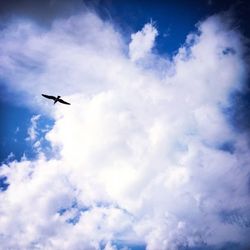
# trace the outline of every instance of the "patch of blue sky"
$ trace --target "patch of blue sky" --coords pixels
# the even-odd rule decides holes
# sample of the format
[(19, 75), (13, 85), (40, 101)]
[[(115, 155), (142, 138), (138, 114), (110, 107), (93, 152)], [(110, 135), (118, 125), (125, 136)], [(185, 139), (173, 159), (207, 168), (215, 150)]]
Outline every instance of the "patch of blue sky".
[[(207, 2), (193, 1), (179, 3), (175, 1), (164, 1), (160, 3), (161, 7), (153, 1), (143, 1), (143, 3), (139, 1), (120, 1), (108, 8), (109, 14), (118, 26), (120, 26), (125, 34), (130, 34), (139, 30), (144, 26), (144, 24), (152, 20), (159, 32), (159, 36), (157, 38), (156, 49), (161, 54), (171, 54), (176, 51), (185, 41), (186, 37), (190, 31), (195, 30), (195, 24), (209, 12)], [(107, 11), (106, 9), (103, 11), (105, 16)], [(130, 41), (130, 35), (126, 40)]]
[(78, 223), (82, 214), (83, 213), (90, 210), (92, 208), (88, 207), (83, 207), (78, 205), (77, 200), (75, 200), (68, 206), (66, 206), (59, 209), (58, 212), (59, 215), (62, 216), (66, 215), (67, 212), (72, 212), (71, 216), (70, 216), (64, 221), (67, 223), (72, 224), (74, 225)]
[(229, 142), (225, 142), (219, 145), (218, 148), (218, 149), (229, 153), (232, 154), (235, 152), (235, 147), (234, 142), (228, 141)]
[(0, 159), (0, 163), (7, 159), (10, 154), (14, 154), (15, 159), (20, 160), (24, 153), (31, 150), (31, 149), (25, 139), (27, 136), (27, 128), (29, 127), (30, 119), (33, 113), (28, 109), (24, 107), (19, 107), (8, 104), (1, 102), (1, 110), (0, 114), (1, 120), (1, 127), (0, 140), (1, 146)]
[(79, 222), (81, 215), (81, 213), (77, 213), (77, 214), (70, 218), (66, 220), (67, 223), (75, 225), (76, 224)]
[[(24, 156), (29, 159), (34, 159), (38, 153), (34, 149), (31, 141), (27, 140), (28, 134), (27, 135), (28, 129), (31, 125), (30, 121), (34, 113), (29, 109), (25, 107), (16, 106), (12, 104), (1, 101), (0, 104), (1, 110), (0, 115), (1, 121), (0, 144), (1, 149), (0, 154), (0, 163), (7, 162), (14, 159), (19, 160)], [(38, 129), (39, 133), (37, 139), (40, 140), (41, 146), (45, 153), (45, 155), (49, 157), (51, 150), (49, 142), (45, 139), (45, 135), (48, 130), (53, 126), (53, 120), (46, 117), (41, 117), (38, 122)]]
[(7, 190), (9, 185), (9, 183), (7, 181), (7, 177), (5, 176), (0, 176), (0, 192), (3, 192)]
[(228, 47), (224, 49), (223, 48), (222, 52), (224, 55), (228, 55), (233, 54), (233, 56), (236, 52), (233, 48), (229, 47)]
[[(156, 51), (160, 54), (166, 54), (170, 55), (176, 53), (181, 46), (185, 43), (186, 37), (189, 33), (193, 31), (197, 32), (196, 25), (199, 22), (209, 16), (219, 12), (228, 10), (229, 6), (235, 2), (231, 0), (215, 2), (213, 1), (202, 0), (184, 1), (176, 1), (172, 0), (159, 2), (155, 1), (131, 1), (133, 0), (125, 1), (121, 0), (114, 3), (114, 4), (99, 8), (99, 11), (102, 16), (107, 19), (111, 19), (122, 31), (127, 38), (128, 43), (130, 40), (130, 34), (142, 29), (145, 23), (152, 21), (156, 27), (159, 33), (155, 47)], [(238, 6), (239, 10), (242, 7)]]
[(248, 75), (246, 86), (242, 92), (236, 92), (231, 94), (230, 99), (231, 106), (226, 108), (223, 110), (228, 120), (232, 125), (235, 130), (240, 131), (245, 131), (249, 132), (250, 130), (250, 87), (249, 89), (250, 83), (250, 78)]
[[(116, 248), (114, 249), (121, 250), (146, 250), (146, 244), (144, 243), (128, 243), (124, 241), (114, 240), (110, 243)], [(101, 245), (100, 248), (102, 250), (104, 250), (106, 245), (106, 242), (104, 242), (99, 245)]]

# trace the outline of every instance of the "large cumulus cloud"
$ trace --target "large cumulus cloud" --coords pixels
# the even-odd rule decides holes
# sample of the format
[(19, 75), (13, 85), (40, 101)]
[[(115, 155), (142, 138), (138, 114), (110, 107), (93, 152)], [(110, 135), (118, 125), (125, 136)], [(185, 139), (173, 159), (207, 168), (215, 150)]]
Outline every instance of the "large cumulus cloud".
[[(243, 132), (238, 132), (233, 128), (224, 111), (231, 105), (230, 96), (237, 91), (241, 91), (247, 73), (243, 58), (244, 48), (241, 35), (233, 29), (225, 17), (213, 16), (200, 23), (197, 32), (189, 34), (184, 44), (175, 55), (167, 58), (151, 51), (158, 32), (149, 22), (141, 31), (131, 35), (131, 44), (126, 44), (122, 36), (111, 23), (103, 21), (93, 13), (86, 13), (55, 21), (50, 29), (46, 30), (27, 20), (15, 20), (0, 32), (0, 70), (2, 78), (10, 90), (23, 94), (26, 98), (25, 103), (40, 110), (40, 114), (33, 119), (33, 126), (29, 130), (37, 152), (37, 159), (31, 160), (24, 158), (20, 161), (13, 161), (0, 167), (1, 175), (6, 176), (9, 184), (8, 189), (0, 194), (0, 240), (2, 248), (21, 249), (116, 249), (116, 245), (146, 244), (148, 250), (175, 249), (181, 246), (221, 245), (232, 242), (248, 246), (249, 220), (249, 149)], [(44, 138), (50, 142), (52, 155), (48, 156), (39, 143), (37, 122), (40, 116), (47, 114), (56, 121)], [(43, 93), (59, 93), (72, 103), (71, 107), (60, 105), (52, 106), (39, 96)]]

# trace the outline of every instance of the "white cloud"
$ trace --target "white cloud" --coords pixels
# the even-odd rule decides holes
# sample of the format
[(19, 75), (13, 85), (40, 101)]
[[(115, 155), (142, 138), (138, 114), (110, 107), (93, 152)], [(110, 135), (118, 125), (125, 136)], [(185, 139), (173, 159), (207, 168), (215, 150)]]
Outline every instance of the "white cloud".
[(37, 136), (37, 123), (39, 119), (42, 116), (40, 115), (34, 115), (33, 117), (32, 115), (31, 121), (31, 125), (28, 130), (28, 138), (27, 136), (26, 140), (30, 140), (32, 141), (36, 140)]
[(131, 41), (129, 45), (129, 54), (132, 61), (136, 61), (143, 58), (148, 54), (150, 53), (154, 45), (155, 39), (158, 34), (158, 30), (154, 27), (152, 23), (146, 23), (142, 30), (135, 33), (131, 35)]
[[(248, 172), (249, 161), (248, 148), (244, 135), (234, 131), (222, 112), (222, 108), (230, 106), (230, 93), (241, 89), (246, 75), (240, 35), (217, 16), (210, 17), (199, 25), (199, 34), (190, 34), (185, 44), (170, 62), (151, 52), (158, 31), (150, 24), (146, 24), (143, 30), (133, 35), (131, 44), (127, 45), (111, 24), (103, 21), (92, 13), (84, 14), (55, 22), (50, 30), (40, 30), (36, 25), (29, 22), (14, 22), (1, 32), (0, 45), (6, 49), (0, 51), (0, 71), (12, 91), (25, 92), (29, 105), (35, 105), (55, 119), (55, 125), (47, 132), (46, 137), (55, 153), (54, 157), (48, 159), (41, 152), (36, 160), (14, 161), (0, 167), (1, 175), (7, 176), (10, 185), (7, 191), (1, 193), (0, 220), (0, 245), (5, 249), (32, 249), (36, 248), (57, 249), (98, 249), (101, 245), (107, 249), (116, 249), (115, 241), (124, 242), (124, 246), (136, 244), (146, 244), (149, 250), (176, 249), (181, 245), (195, 246), (201, 244), (216, 245), (231, 241), (249, 245), (247, 223), (240, 226), (238, 222), (230, 223), (230, 216), (239, 211), (244, 218), (249, 215)], [(40, 93), (63, 94), (72, 106), (52, 105), (41, 98)], [(159, 61), (161, 66), (168, 64), (168, 68), (156, 66), (146, 60)], [(143, 57), (146, 68), (133, 62)], [(232, 152), (222, 148), (229, 143), (233, 148)], [(126, 46), (130, 47), (128, 56)], [(139, 39), (142, 46), (138, 47)]]

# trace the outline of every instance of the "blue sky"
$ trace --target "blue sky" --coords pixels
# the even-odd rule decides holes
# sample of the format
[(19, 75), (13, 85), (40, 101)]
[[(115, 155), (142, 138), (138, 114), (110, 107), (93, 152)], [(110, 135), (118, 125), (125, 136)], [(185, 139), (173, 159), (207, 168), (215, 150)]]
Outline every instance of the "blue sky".
[[(249, 116), (249, 50), (247, 42), (249, 35), (248, 20), (250, 5), (245, 1), (132, 1), (25, 1), (21, 3), (13, 0), (0, 6), (1, 29), (0, 40), (1, 129), (0, 176), (0, 213), (4, 215), (0, 227), (0, 246), (13, 249), (42, 248), (57, 249), (63, 245), (65, 249), (103, 249), (107, 250), (126, 249), (247, 249), (250, 243), (247, 237), (249, 233)], [(43, 98), (42, 93), (62, 96), (73, 105), (66, 107)], [(14, 227), (19, 227), (15, 238)], [(69, 233), (73, 239), (65, 238)], [(10, 220), (17, 216), (17, 221)]]

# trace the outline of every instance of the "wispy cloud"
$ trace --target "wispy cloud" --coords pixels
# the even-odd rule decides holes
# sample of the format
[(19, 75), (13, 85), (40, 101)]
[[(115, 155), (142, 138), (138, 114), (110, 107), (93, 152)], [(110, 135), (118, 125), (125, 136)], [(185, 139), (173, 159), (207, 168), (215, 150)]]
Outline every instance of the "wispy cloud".
[(32, 115), (31, 121), (31, 125), (28, 130), (28, 138), (27, 136), (26, 140), (30, 140), (32, 141), (36, 140), (37, 136), (37, 123), (41, 115), (34, 115), (33, 117)]
[[(54, 126), (46, 133), (46, 137), (57, 154), (49, 160), (42, 154), (35, 160), (14, 161), (0, 167), (1, 174), (10, 185), (1, 195), (0, 239), (2, 248), (23, 249), (39, 247), (49, 249), (99, 249), (100, 245), (108, 249), (115, 249), (115, 242), (119, 241), (125, 244), (144, 244), (150, 249), (176, 249), (180, 246), (219, 245), (232, 242), (248, 245), (249, 221), (242, 223), (236, 218), (249, 218), (249, 148), (243, 134), (235, 131), (223, 113), (223, 108), (230, 107), (230, 94), (240, 90), (247, 75), (243, 58), (244, 49), (241, 41), (242, 37), (221, 16), (213, 16), (198, 25), (198, 31), (188, 35), (186, 42), (172, 58), (168, 59), (155, 54), (151, 51), (158, 31), (150, 24), (146, 24), (142, 30), (132, 35), (131, 43), (127, 44), (111, 23), (103, 21), (93, 13), (86, 13), (68, 19), (56, 21), (50, 30), (43, 30), (28, 21), (17, 21), (10, 24), (1, 32), (0, 71), (6, 83), (13, 91), (25, 92), (29, 105), (35, 105), (48, 112), (55, 120)], [(73, 104), (69, 107), (58, 105), (51, 108), (39, 95), (44, 92), (64, 95)], [(143, 63), (137, 64), (137, 59), (143, 59)], [(230, 219), (236, 213), (235, 220)]]

